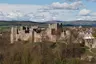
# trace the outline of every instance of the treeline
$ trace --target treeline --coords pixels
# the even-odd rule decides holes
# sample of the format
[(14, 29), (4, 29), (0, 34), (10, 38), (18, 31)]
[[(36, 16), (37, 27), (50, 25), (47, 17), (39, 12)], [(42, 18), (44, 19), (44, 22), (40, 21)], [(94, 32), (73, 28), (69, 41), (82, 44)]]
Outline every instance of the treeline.
[(0, 21), (0, 26), (35, 26), (33, 25), (37, 26), (36, 25), (40, 26), (44, 26), (44, 27), (48, 24), (46, 23), (40, 22), (28, 21), (18, 21), (14, 20), (10, 21), (2, 21), (4, 20)]

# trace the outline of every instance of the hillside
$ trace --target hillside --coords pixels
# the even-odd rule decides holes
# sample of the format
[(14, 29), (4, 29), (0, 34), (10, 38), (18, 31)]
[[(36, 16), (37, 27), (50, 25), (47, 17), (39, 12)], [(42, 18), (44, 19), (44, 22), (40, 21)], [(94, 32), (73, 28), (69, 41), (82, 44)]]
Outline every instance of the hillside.
[(29, 21), (0, 21), (0, 26), (23, 26), (28, 25), (26, 26), (37, 25), (43, 26), (47, 23), (42, 23)]
[(49, 21), (41, 22), (27, 21), (0, 21), (0, 26), (23, 26), (28, 25), (26, 26), (36, 25), (43, 26), (44, 27), (49, 24), (58, 23), (63, 23), (64, 26), (96, 26), (96, 21), (88, 21), (84, 20), (70, 21), (62, 21), (54, 20), (56, 21), (52, 20), (54, 21)]

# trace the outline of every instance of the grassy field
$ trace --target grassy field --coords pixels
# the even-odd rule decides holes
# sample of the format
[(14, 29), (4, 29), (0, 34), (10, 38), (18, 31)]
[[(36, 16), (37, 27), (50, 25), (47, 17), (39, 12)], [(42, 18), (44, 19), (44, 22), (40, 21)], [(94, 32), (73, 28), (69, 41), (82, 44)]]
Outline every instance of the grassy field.
[[(11, 45), (5, 45), (10, 47), (8, 49), (8, 47), (4, 49), (4, 53), (3, 51), (0, 56), (1, 56), (1, 64), (80, 64), (83, 62), (78, 58), (84, 53), (84, 49), (79, 48), (81, 47), (74, 48), (74, 47), (73, 45), (69, 45), (67, 46), (63, 43), (59, 43), (58, 45), (58, 43), (54, 45), (56, 47), (53, 47), (53, 44), (55, 43), (40, 42), (36, 42), (38, 43), (27, 43), (25, 44), (19, 43)], [(64, 47), (65, 46), (67, 47)], [(69, 47), (70, 46), (72, 47)], [(80, 51), (77, 51), (78, 50)]]

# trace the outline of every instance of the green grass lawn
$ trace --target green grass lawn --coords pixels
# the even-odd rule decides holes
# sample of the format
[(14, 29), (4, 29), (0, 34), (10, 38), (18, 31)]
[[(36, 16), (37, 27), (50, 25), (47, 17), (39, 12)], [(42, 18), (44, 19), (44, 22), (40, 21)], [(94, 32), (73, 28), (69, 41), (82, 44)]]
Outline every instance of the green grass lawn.
[(10, 26), (0, 26), (0, 31), (5, 31), (10, 29)]

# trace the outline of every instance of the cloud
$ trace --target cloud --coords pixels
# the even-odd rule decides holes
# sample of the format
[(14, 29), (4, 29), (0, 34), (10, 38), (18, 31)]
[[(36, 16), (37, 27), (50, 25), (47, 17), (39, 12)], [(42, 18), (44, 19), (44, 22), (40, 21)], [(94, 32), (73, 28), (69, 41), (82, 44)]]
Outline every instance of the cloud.
[(80, 9), (79, 15), (82, 16), (88, 16), (89, 15), (91, 11), (86, 9), (82, 9), (81, 11)]
[(91, 10), (84, 9), (80, 11), (78, 16), (77, 20), (96, 20), (96, 12), (92, 12)]
[(89, 15), (93, 16), (96, 16), (96, 12), (94, 12)]
[[(58, 3), (55, 2), (51, 4), (47, 5), (35, 5), (21, 4), (13, 4), (1, 3), (0, 6), (0, 20), (25, 20), (40, 21), (45, 21), (55, 19), (62, 20), (60, 19), (65, 20), (69, 20), (69, 18), (66, 17), (70, 17), (68, 15), (72, 14), (74, 13), (71, 13), (69, 14), (68, 10), (75, 10), (79, 9), (82, 5), (82, 2), (80, 1), (77, 2), (74, 2), (70, 4), (69, 4), (65, 2), (66, 3), (62, 3), (56, 2)], [(61, 11), (65, 11), (66, 12), (61, 12)], [(72, 17), (72, 15), (71, 15), (70, 19)]]
[[(63, 0), (66, 1), (72, 2), (77, 1), (83, 1), (81, 0)], [(96, 2), (96, 0), (85, 0), (88, 1)]]
[[(79, 10), (82, 6), (83, 8), (83, 3), (81, 1), (77, 1), (75, 2), (70, 3), (72, 4), (68, 3), (64, 2), (65, 3), (55, 2), (51, 3), (53, 4), (45, 5), (34, 5), (20, 4), (0, 4), (0, 20), (25, 20), (38, 21), (43, 22), (41, 21), (56, 20), (76, 20), (76, 13), (77, 15)], [(79, 13), (81, 19), (84, 15), (84, 18), (86, 14), (87, 15), (91, 13), (91, 11), (86, 9), (81, 10)], [(92, 13), (91, 15), (93, 15)]]
[[(38, 14), (36, 13), (38, 10), (38, 9), (42, 8), (42, 5), (35, 5), (21, 4), (0, 4), (0, 20), (28, 20), (33, 19), (34, 20), (36, 15)], [(43, 10), (43, 12), (44, 12), (44, 11)], [(39, 13), (40, 13), (40, 12), (39, 11)]]
[(89, 1), (96, 2), (96, 0), (86, 0)]
[(74, 2), (70, 4), (66, 3), (67, 2), (63, 3), (55, 2), (50, 5), (49, 7), (52, 9), (62, 9), (73, 10), (77, 10), (81, 7), (83, 7), (83, 3), (80, 1), (76, 1), (78, 2)]
[(96, 16), (81, 16), (76, 19), (78, 20), (96, 20)]
[(34, 5), (22, 4), (5, 4), (7, 3), (3, 4), (4, 3), (0, 4), (0, 11), (9, 12), (10, 12), (14, 11), (19, 10), (24, 13), (33, 11), (34, 12), (38, 9), (43, 7), (40, 5)]
[(72, 2), (77, 1), (82, 1), (80, 0), (63, 0), (66, 1)]

